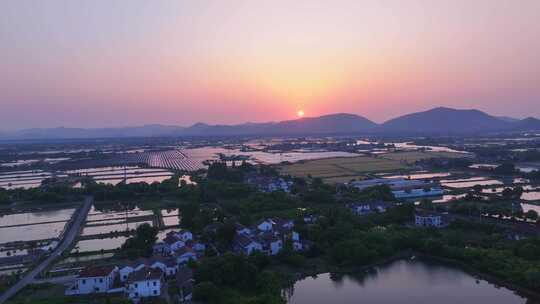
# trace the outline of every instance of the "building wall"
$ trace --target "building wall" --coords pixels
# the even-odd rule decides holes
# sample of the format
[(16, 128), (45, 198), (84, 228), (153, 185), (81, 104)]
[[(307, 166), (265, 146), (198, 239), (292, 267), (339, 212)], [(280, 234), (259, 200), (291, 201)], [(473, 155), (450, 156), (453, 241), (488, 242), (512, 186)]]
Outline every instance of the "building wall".
[(159, 296), (161, 295), (161, 280), (150, 280), (146, 281), (141, 281), (130, 283), (128, 287), (128, 296), (130, 299), (146, 297)]

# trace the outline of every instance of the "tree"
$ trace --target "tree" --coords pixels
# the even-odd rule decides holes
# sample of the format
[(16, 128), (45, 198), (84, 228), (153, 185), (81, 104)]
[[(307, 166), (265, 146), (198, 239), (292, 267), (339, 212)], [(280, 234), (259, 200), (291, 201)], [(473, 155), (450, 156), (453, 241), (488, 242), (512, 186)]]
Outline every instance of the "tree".
[(498, 166), (494, 169), (494, 171), (496, 174), (505, 175), (510, 175), (516, 172), (515, 165), (512, 163), (505, 163)]
[(150, 257), (152, 253), (152, 248), (156, 241), (157, 237), (158, 229), (146, 223), (145, 223), (137, 227), (136, 231), (134, 236), (126, 240), (126, 242), (122, 245), (121, 250), (131, 259), (142, 257)]
[(536, 221), (538, 218), (538, 213), (534, 210), (529, 210), (525, 213), (525, 217), (530, 220)]
[(232, 243), (236, 234), (236, 228), (234, 222), (229, 221), (229, 222), (224, 223), (224, 225), (220, 226), (217, 231), (216, 237), (218, 242), (224, 245), (228, 245)]
[(212, 304), (213, 303), (219, 303), (219, 296), (220, 290), (215, 284), (211, 282), (206, 281), (200, 283), (196, 285), (193, 290), (193, 298), (194, 300), (208, 303)]

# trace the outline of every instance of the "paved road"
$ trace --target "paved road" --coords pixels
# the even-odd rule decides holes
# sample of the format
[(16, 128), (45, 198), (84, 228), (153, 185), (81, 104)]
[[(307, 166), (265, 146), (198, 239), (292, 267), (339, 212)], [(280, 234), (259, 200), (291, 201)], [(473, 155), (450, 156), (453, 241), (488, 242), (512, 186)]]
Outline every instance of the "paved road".
[(68, 229), (65, 233), (59, 245), (48, 257), (37, 266), (26, 274), (23, 278), (0, 296), (0, 304), (4, 303), (27, 285), (33, 282), (38, 274), (45, 270), (54, 260), (61, 256), (62, 253), (71, 246), (75, 239), (79, 234), (84, 223), (87, 215), (92, 205), (93, 201), (92, 197), (86, 197), (82, 206), (76, 213), (75, 218), (70, 221)]

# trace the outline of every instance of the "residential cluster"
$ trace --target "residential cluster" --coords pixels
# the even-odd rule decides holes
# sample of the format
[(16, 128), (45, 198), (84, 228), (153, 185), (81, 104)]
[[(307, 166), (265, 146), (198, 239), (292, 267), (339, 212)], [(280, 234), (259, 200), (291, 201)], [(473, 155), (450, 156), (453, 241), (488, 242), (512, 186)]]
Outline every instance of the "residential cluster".
[[(204, 255), (207, 245), (195, 238), (192, 232), (185, 230), (168, 232), (163, 240), (153, 244), (153, 254), (151, 258), (142, 258), (119, 265), (99, 266), (92, 266), (82, 269), (74, 283), (65, 290), (65, 295), (112, 294), (121, 294), (134, 302), (139, 302), (145, 298), (162, 296), (168, 294), (167, 287), (170, 282), (174, 281), (177, 286), (178, 293), (176, 297), (179, 302), (190, 301), (192, 297), (193, 279), (192, 270), (187, 266), (190, 261), (196, 261)], [(249, 228), (239, 223), (235, 223), (235, 235), (232, 248), (238, 254), (249, 255), (255, 252), (259, 252), (269, 255), (277, 255), (289, 242), (293, 251), (300, 251), (309, 248), (309, 241), (301, 240), (299, 232), (294, 231), (294, 221), (278, 218), (270, 218), (261, 220)]]
[(306, 250), (309, 246), (309, 242), (300, 239), (300, 234), (294, 230), (294, 222), (291, 220), (287, 220), (279, 218), (270, 218), (261, 220), (251, 227), (246, 227), (238, 223), (236, 225), (236, 233), (233, 248), (235, 252), (242, 254), (248, 255), (254, 252), (261, 252), (268, 255), (277, 255), (284, 247), (287, 242), (290, 242), (293, 250), (296, 251)]
[(168, 293), (167, 288), (168, 282), (174, 280), (178, 291), (177, 298), (180, 302), (192, 300), (193, 276), (192, 271), (187, 265), (189, 261), (195, 261), (204, 254), (206, 245), (194, 239), (192, 232), (185, 230), (180, 231), (172, 231), (167, 234), (163, 241), (156, 243), (153, 247), (153, 256), (149, 258), (142, 258), (120, 265), (89, 267), (82, 269), (74, 283), (65, 291), (66, 295), (78, 295), (123, 293), (128, 299), (138, 302), (142, 299), (150, 297), (159, 297)]
[(286, 193), (289, 193), (294, 182), (285, 179), (281, 177), (275, 177), (265, 176), (255, 173), (251, 173), (253, 174), (248, 174), (245, 178), (245, 182), (250, 185), (254, 187), (258, 190), (262, 192), (266, 192), (267, 193), (277, 191), (282, 191)]

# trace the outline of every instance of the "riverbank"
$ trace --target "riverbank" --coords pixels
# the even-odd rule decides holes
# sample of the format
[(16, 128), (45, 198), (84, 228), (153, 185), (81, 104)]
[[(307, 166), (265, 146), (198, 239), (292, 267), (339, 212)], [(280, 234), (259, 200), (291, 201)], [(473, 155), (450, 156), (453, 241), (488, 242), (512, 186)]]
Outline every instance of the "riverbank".
[(536, 291), (513, 283), (502, 279), (494, 275), (488, 273), (482, 272), (462, 262), (455, 260), (425, 254), (417, 253), (416, 256), (422, 260), (434, 262), (459, 269), (463, 271), (476, 278), (484, 280), (494, 284), (497, 286), (504, 287), (515, 292), (519, 295), (524, 296), (531, 298), (540, 303), (540, 291)]
[(322, 259), (317, 259), (316, 266), (306, 269), (296, 270), (285, 283), (285, 287), (290, 287), (295, 283), (308, 277), (312, 277), (326, 273), (345, 275), (352, 275), (371, 272), (377, 268), (386, 266), (400, 260), (417, 259), (428, 262), (438, 263), (449, 267), (458, 269), (478, 279), (484, 280), (498, 287), (503, 287), (508, 289), (520, 296), (525, 297), (535, 302), (526, 302), (531, 304), (540, 303), (540, 291), (536, 291), (504, 280), (498, 277), (478, 270), (460, 261), (424, 254), (410, 250), (408, 250), (363, 266), (346, 267), (342, 266), (331, 265), (326, 261)]

